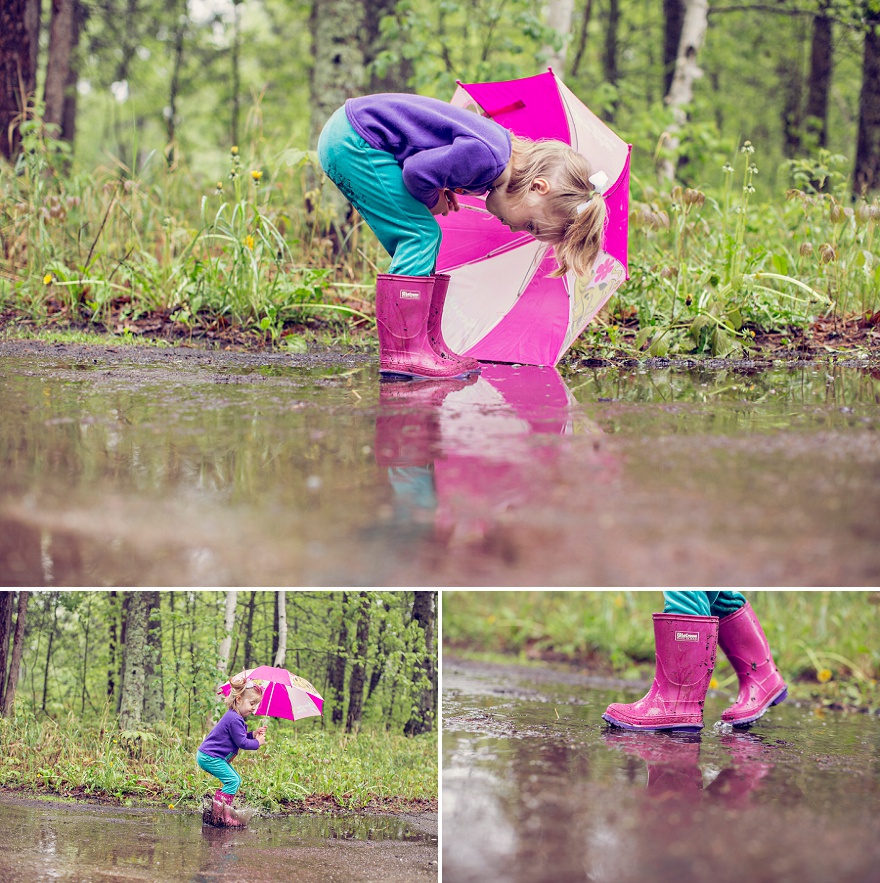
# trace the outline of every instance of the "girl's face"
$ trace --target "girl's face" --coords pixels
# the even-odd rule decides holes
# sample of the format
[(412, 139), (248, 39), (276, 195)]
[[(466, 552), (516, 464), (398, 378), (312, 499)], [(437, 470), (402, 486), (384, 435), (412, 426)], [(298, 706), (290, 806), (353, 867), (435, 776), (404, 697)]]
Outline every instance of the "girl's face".
[(235, 705), (235, 709), (240, 713), (242, 717), (246, 717), (255, 713), (261, 702), (262, 696), (253, 690), (249, 689), (244, 692)]
[(486, 198), (486, 209), (514, 232), (526, 231), (539, 241), (552, 243), (556, 237), (551, 231), (558, 226), (558, 221), (551, 218), (545, 207), (545, 196), (550, 186), (542, 179), (536, 179), (536, 185), (524, 196), (510, 197), (504, 185), (491, 189)]

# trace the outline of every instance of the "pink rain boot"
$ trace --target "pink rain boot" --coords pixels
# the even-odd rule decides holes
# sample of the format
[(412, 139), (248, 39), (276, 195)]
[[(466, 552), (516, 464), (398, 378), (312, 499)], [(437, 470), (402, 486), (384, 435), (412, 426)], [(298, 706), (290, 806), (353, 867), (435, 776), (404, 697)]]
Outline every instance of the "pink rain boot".
[(381, 274), (377, 278), (376, 311), (380, 351), (380, 373), (417, 377), (440, 378), (460, 377), (468, 372), (457, 362), (445, 359), (434, 351), (426, 334), (434, 281), (433, 277), (427, 277)]
[(212, 799), (210, 810), (203, 810), (203, 822), (215, 826), (221, 827), (225, 826), (224, 818), (225, 800), (221, 789), (217, 789)]
[(227, 827), (246, 827), (246, 822), (239, 818), (232, 806), (234, 795), (226, 794), (222, 794), (225, 802), (223, 809), (223, 824)]
[(698, 731), (703, 728), (703, 705), (714, 666), (717, 645), (718, 617), (710, 617), (657, 613), (653, 615), (656, 660), (655, 677), (649, 692), (639, 701), (629, 704), (614, 703), (607, 708), (603, 718), (612, 725), (631, 730), (675, 730)]
[(442, 316), (449, 284), (451, 277), (447, 274), (435, 274), (434, 279), (434, 284), (427, 328), (428, 338), (432, 349), (445, 360), (458, 363), (460, 370), (468, 372), (480, 372), (481, 367), (478, 361), (470, 357), (453, 353), (444, 340), (442, 334)]
[(739, 694), (736, 702), (722, 713), (722, 720), (735, 726), (747, 726), (762, 716), (771, 706), (781, 703), (787, 697), (787, 686), (776, 667), (766, 638), (759, 621), (750, 605), (747, 601), (743, 607), (720, 620), (718, 632), (718, 642), (736, 672), (739, 682)]

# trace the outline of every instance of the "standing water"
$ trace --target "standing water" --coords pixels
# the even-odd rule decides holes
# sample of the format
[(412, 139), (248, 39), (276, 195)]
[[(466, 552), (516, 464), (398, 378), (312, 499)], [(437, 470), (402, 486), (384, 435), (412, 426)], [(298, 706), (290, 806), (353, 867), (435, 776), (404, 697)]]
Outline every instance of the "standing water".
[(609, 727), (600, 718), (609, 701), (634, 701), (645, 692), (573, 674), (446, 660), (444, 664), (444, 725), (442, 759), (444, 883), (602, 883), (742, 883), (749, 880), (788, 883), (872, 883), (880, 878), (880, 748), (876, 716), (824, 712), (790, 702), (774, 707), (749, 729), (715, 725), (730, 698), (717, 690), (706, 701), (706, 727), (700, 734), (632, 732)]
[(873, 585), (880, 579), (880, 378), (859, 365), (660, 367), (543, 368), (490, 365), (466, 381), (380, 383), (377, 371), (361, 357), (324, 358), (136, 348), (63, 347), (1, 343), (0, 362), (0, 580), (4, 585), (408, 585), (830, 585)]

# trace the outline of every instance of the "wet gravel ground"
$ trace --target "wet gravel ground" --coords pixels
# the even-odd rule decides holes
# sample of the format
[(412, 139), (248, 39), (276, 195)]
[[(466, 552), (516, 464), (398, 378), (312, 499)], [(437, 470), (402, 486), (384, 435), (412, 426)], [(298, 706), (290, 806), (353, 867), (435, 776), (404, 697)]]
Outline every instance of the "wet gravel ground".
[(444, 883), (550, 883), (554, 881), (656, 881), (660, 883), (740, 883), (744, 880), (819, 883), (879, 880), (880, 856), (880, 722), (875, 716), (824, 712), (790, 702), (774, 708), (750, 729), (714, 726), (731, 697), (711, 692), (706, 705), (707, 727), (697, 736), (623, 732), (606, 726), (600, 716), (610, 701), (632, 701), (643, 695), (647, 685), (625, 685), (573, 674), (467, 662), (447, 657), (444, 661), (444, 726), (442, 756)]

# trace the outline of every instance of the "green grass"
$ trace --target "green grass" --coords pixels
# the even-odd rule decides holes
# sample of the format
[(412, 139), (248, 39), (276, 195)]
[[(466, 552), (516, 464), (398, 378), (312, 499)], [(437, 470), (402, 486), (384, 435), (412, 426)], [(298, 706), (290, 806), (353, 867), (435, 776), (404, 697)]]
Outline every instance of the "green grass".
[[(21, 713), (12, 719), (0, 719), (0, 787), (26, 792), (195, 808), (202, 795), (217, 788), (217, 781), (196, 767), (195, 754), (201, 737), (187, 740), (171, 728), (162, 727), (152, 731), (121, 733), (113, 726), (83, 727), (72, 715), (61, 722), (40, 719)], [(270, 741), (257, 752), (240, 752), (235, 762), (248, 803), (270, 810), (292, 809), (309, 804), (329, 808), (360, 809), (369, 805), (404, 806), (437, 799), (437, 734), (412, 738), (380, 732), (351, 734), (317, 729), (300, 733), (293, 724), (268, 719)]]
[[(521, 660), (548, 658), (581, 666), (584, 670), (630, 678), (647, 677), (654, 663), (651, 613), (662, 610), (663, 600), (659, 591), (546, 591), (464, 592), (448, 591), (443, 594), (444, 651), (506, 654)], [(880, 592), (770, 591), (745, 592), (760, 619), (778, 665), (795, 690), (833, 706), (876, 708), (880, 703)], [(733, 682), (735, 676), (723, 653), (719, 653), (714, 677), (721, 687)]]

